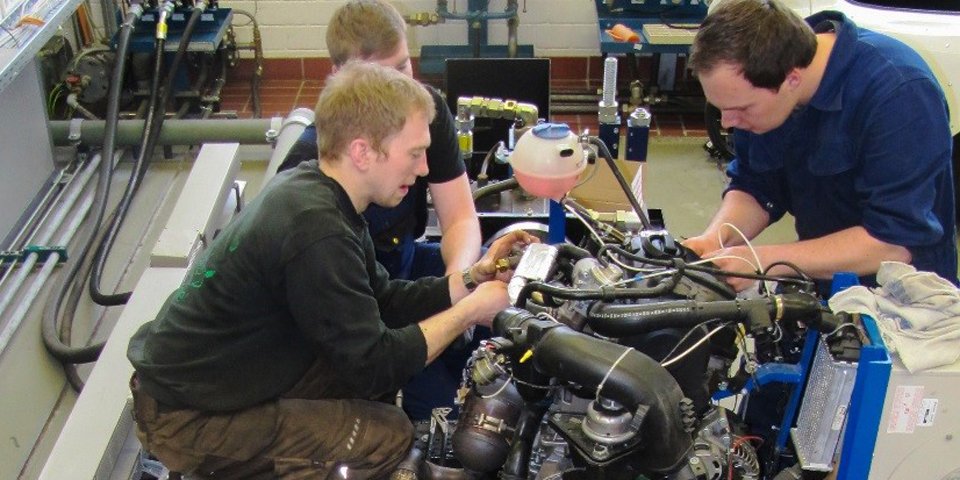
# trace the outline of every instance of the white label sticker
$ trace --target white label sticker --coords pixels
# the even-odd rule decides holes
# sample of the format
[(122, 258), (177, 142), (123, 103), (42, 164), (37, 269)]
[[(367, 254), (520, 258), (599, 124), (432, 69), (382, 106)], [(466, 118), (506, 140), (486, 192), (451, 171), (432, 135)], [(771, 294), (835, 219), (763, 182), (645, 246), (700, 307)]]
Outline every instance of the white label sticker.
[(838, 408), (833, 422), (831, 428), (834, 431), (839, 431), (843, 426), (846, 414), (847, 405), (843, 404)]
[(887, 433), (913, 433), (917, 424), (917, 421), (923, 398), (924, 386), (899, 386), (896, 390), (891, 407), (891, 412), (888, 423), (887, 429)]
[(921, 401), (919, 413), (917, 419), (917, 426), (924, 427), (932, 426), (937, 412), (938, 403), (938, 399), (932, 398), (925, 398)]

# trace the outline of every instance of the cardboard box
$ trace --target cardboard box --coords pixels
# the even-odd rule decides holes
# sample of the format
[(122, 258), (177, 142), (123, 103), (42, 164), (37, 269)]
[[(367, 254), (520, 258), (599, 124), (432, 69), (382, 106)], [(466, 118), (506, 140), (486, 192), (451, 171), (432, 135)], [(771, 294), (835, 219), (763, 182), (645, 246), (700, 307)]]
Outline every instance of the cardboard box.
[[(593, 165), (588, 165), (581, 176), (579, 185), (570, 192), (570, 197), (578, 203), (587, 208), (602, 212), (614, 212), (618, 210), (632, 211), (629, 200), (612, 172), (608, 163), (601, 158)], [(643, 162), (620, 160), (615, 160), (617, 165), (625, 180), (630, 183), (632, 191), (643, 205), (642, 194)]]

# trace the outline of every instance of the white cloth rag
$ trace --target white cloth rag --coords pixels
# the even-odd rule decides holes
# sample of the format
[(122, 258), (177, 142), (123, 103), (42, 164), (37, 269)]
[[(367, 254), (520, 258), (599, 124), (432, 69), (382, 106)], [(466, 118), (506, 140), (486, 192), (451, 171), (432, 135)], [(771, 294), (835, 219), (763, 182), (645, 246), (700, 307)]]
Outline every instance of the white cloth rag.
[(912, 373), (955, 363), (960, 357), (960, 289), (933, 272), (918, 272), (913, 266), (898, 262), (882, 262), (877, 274), (878, 288), (871, 289), (861, 286), (852, 287), (835, 294), (829, 301), (830, 308), (834, 311), (868, 314), (875, 319), (889, 351), (897, 353), (906, 368)]

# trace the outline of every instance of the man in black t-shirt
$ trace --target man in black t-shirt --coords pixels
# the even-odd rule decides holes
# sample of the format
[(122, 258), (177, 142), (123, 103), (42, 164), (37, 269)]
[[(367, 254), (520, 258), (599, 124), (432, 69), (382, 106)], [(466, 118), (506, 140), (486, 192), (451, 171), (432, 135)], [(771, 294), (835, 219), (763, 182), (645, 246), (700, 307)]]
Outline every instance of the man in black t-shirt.
[(406, 416), (387, 399), (423, 366), (434, 361), (448, 344), (473, 325), (489, 325), (496, 313), (509, 305), (504, 274), (497, 274), (496, 263), (520, 243), (529, 243), (533, 237), (518, 232), (495, 242), (481, 260), (460, 274), (409, 281), (391, 280), (375, 258), (373, 242), (361, 213), (373, 204), (389, 208), (400, 203), (417, 178), (429, 173), (424, 153), (431, 140), (428, 125), (434, 113), (433, 99), (424, 87), (409, 77), (371, 63), (349, 63), (329, 79), (317, 105), (319, 161), (308, 161), (275, 177), (197, 258), (182, 286), (169, 297), (156, 318), (133, 335), (126, 354), (137, 372), (131, 382), (138, 437), (146, 449), (172, 470), (217, 478), (328, 478), (335, 472), (344, 478), (384, 478), (406, 456), (413, 441), (413, 428)]
[[(432, 141), (426, 152), (429, 174), (419, 178), (398, 206), (388, 208), (373, 206), (364, 213), (376, 248), (377, 259), (387, 270), (392, 278), (411, 279), (457, 273), (470, 266), (480, 256), (481, 234), (464, 164), (461, 157), (451, 112), (437, 91), (427, 87), (433, 97), (436, 113), (429, 127)], [(399, 71), (411, 77), (413, 73), (406, 37), (404, 19), (393, 6), (383, 0), (352, 0), (335, 10), (326, 32), (326, 44), (335, 70), (350, 60), (370, 61)], [(403, 409), (415, 420), (427, 419), (435, 407), (456, 408), (453, 400), (461, 379), (463, 367), (478, 339), (489, 334), (484, 328), (470, 342), (470, 334), (456, 343), (435, 362), (413, 378), (403, 389)], [(317, 158), (316, 129), (310, 125), (292, 148), (278, 170), (283, 171), (305, 161)], [(441, 242), (416, 241), (424, 234), (427, 221), (427, 197), (428, 189), (441, 227)]]
[[(465, 168), (459, 147), (452, 114), (436, 89), (428, 87), (434, 100), (436, 115), (430, 125), (432, 141), (426, 153), (430, 173), (419, 179), (401, 203), (393, 208), (374, 207), (365, 212), (376, 247), (378, 260), (386, 267), (392, 278), (413, 279), (428, 275), (439, 276), (458, 272), (472, 264), (480, 255), (481, 234)], [(413, 73), (403, 18), (392, 5), (380, 0), (352, 0), (335, 11), (326, 32), (326, 43), (334, 70), (350, 60), (370, 61), (399, 71), (412, 77)], [(291, 149), (278, 171), (289, 169), (304, 161), (317, 158), (316, 129), (310, 125)], [(439, 220), (442, 235), (441, 244), (415, 241), (424, 234), (427, 221), (427, 197), (428, 189)]]

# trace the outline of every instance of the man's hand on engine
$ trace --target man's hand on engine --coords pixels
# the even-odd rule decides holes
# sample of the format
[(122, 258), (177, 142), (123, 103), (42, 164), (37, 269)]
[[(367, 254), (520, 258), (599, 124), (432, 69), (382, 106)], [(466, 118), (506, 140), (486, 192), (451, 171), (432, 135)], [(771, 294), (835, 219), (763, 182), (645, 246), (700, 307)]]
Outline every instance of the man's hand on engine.
[(532, 243), (540, 243), (538, 238), (526, 232), (518, 230), (510, 233), (494, 241), (490, 247), (480, 260), (471, 267), (471, 275), (478, 284), (495, 279), (502, 281), (509, 281), (516, 264), (508, 259), (515, 250), (520, 250)]
[[(701, 258), (708, 259), (718, 268), (724, 271), (736, 273), (751, 273), (755, 274), (760, 273), (757, 270), (756, 260), (752, 252), (746, 246), (736, 246), (713, 251), (705, 255)], [(732, 288), (738, 292), (745, 290), (755, 284), (758, 280), (729, 276), (723, 278)]]
[(691, 237), (681, 242), (682, 245), (695, 253), (702, 258), (707, 254), (716, 251), (720, 248), (715, 235), (701, 235), (699, 236)]
[(507, 292), (507, 284), (498, 280), (491, 280), (482, 283), (471, 293), (460, 302), (466, 304), (474, 316), (475, 324), (490, 327), (493, 319), (496, 314), (510, 306), (510, 301)]

